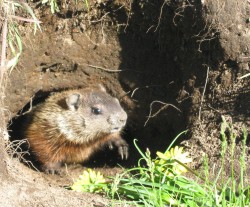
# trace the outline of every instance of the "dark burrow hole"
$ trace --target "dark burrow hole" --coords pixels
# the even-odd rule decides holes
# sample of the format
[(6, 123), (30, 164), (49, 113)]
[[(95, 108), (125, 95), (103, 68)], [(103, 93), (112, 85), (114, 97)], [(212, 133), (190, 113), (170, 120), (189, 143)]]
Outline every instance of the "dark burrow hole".
[(25, 123), (27, 123), (27, 118), (28, 114), (33, 110), (31, 109), (40, 103), (41, 103), (49, 96), (51, 92), (38, 91), (33, 97), (31, 102), (29, 102), (21, 109), (20, 110), (14, 118), (12, 118), (8, 124), (8, 130), (10, 138), (11, 144), (11, 148), (14, 152), (11, 151), (10, 153), (14, 153), (13, 156), (19, 158), (21, 162), (27, 165), (32, 168), (37, 169), (39, 169), (39, 164), (36, 160), (34, 155), (30, 152), (29, 145), (26, 138), (24, 133)]

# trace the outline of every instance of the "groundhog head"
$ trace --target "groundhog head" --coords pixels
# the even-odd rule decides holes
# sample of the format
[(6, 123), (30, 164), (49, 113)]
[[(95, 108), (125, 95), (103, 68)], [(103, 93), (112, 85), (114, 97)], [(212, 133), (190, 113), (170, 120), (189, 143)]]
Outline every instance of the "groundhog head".
[(85, 143), (106, 135), (117, 133), (119, 134), (125, 125), (127, 120), (127, 114), (122, 108), (118, 100), (110, 95), (102, 88), (98, 90), (89, 88), (78, 90), (68, 91), (63, 94), (63, 98), (60, 102), (64, 101), (66, 107), (62, 107), (61, 112), (56, 115), (55, 119), (55, 123), (58, 127), (60, 133), (64, 134), (67, 139), (73, 142), (78, 143)]

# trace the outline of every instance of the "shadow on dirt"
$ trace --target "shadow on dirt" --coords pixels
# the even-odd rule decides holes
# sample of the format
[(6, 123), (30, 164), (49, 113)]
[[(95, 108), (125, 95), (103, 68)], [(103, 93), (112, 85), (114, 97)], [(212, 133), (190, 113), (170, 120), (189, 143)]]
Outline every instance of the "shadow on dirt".
[[(157, 150), (164, 151), (172, 141), (175, 136), (192, 124), (192, 120), (196, 119), (197, 110), (200, 103), (201, 94), (206, 80), (206, 70), (207, 66), (213, 66), (217, 68), (223, 53), (217, 39), (206, 41), (201, 39), (208, 32), (203, 30), (205, 23), (202, 22), (201, 5), (189, 5), (185, 8), (179, 3), (168, 5), (162, 1), (152, 3), (140, 2), (135, 1), (132, 6), (131, 14), (128, 24), (123, 33), (119, 34), (119, 39), (122, 50), (120, 53), (122, 61), (119, 69), (123, 70), (120, 74), (119, 79), (124, 88), (136, 103), (137, 107), (130, 116), (133, 131), (131, 135), (139, 140), (139, 145), (144, 149), (149, 148), (153, 153)], [(177, 143), (182, 142), (179, 139)], [(198, 89), (199, 93), (195, 93)], [(193, 102), (197, 102), (196, 106)]]

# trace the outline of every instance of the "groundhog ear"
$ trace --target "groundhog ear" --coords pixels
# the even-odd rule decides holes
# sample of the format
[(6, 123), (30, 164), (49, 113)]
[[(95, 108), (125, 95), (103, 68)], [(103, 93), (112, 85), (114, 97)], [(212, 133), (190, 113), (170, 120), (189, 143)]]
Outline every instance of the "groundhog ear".
[(70, 110), (75, 111), (78, 109), (81, 102), (81, 95), (76, 93), (72, 94), (70, 94), (66, 99), (66, 101), (67, 105)]

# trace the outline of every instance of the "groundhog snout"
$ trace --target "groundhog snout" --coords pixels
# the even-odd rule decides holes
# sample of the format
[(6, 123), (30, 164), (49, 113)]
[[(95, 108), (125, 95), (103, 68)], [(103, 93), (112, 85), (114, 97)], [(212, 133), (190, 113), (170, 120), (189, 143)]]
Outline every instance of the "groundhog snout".
[(125, 125), (127, 120), (127, 116), (126, 114), (124, 115), (116, 115), (110, 116), (107, 120), (108, 122), (111, 126), (112, 130), (116, 131), (120, 131)]

